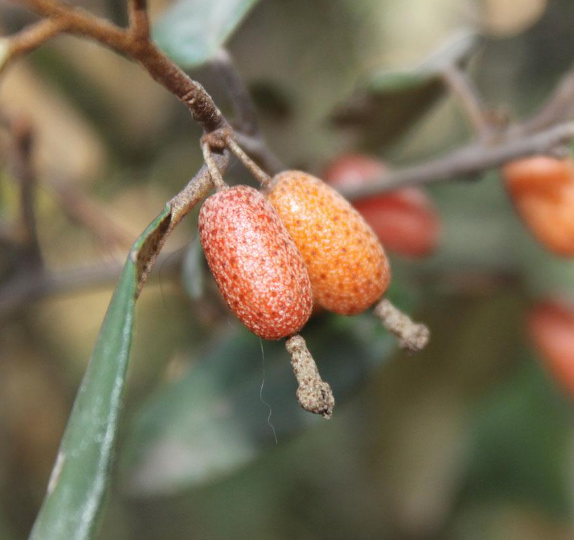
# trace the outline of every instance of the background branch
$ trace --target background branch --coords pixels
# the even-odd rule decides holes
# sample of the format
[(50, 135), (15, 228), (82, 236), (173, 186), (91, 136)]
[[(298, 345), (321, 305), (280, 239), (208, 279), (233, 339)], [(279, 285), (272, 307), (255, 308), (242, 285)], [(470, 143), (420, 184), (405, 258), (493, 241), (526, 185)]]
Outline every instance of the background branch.
[(145, 68), (153, 79), (167, 89), (189, 108), (194, 119), (209, 133), (228, 126), (226, 120), (202, 85), (193, 80), (157, 48), (149, 38), (149, 29), (147, 25), (147, 11), (143, 0), (134, 0), (130, 10), (133, 26), (126, 30), (88, 13), (84, 10), (50, 0), (10, 0), (15, 3), (26, 7), (40, 16), (58, 21), (62, 26), (61, 31), (94, 40), (136, 61)]
[(125, 230), (111, 220), (104, 208), (77, 188), (70, 182), (45, 181), (44, 186), (53, 193), (63, 211), (69, 219), (81, 226), (85, 227), (93, 236), (103, 250), (109, 251), (115, 248), (125, 251), (131, 244), (134, 238)]
[(442, 72), (443, 81), (450, 90), (458, 99), (462, 107), (471, 126), (480, 139), (486, 139), (491, 133), (491, 129), (478, 92), (464, 71), (459, 66), (451, 64), (446, 67)]
[(30, 121), (25, 115), (20, 115), (13, 120), (11, 127), (13, 163), (14, 174), (19, 183), (20, 191), (20, 216), (21, 238), (22, 242), (20, 247), (21, 255), (19, 262), (24, 269), (33, 272), (42, 267), (42, 259), (37, 231), (35, 211), (35, 196), (37, 180), (31, 160), (33, 144), (33, 129)]
[(549, 127), (557, 122), (563, 121), (571, 116), (574, 112), (574, 66), (572, 66), (562, 77), (546, 101), (534, 116), (516, 127), (516, 133), (532, 133)]
[[(15, 276), (12, 280), (7, 282), (0, 290), (0, 325), (4, 323), (31, 305), (45, 298), (95, 289), (105, 287), (113, 287), (121, 275), (124, 265), (123, 261), (111, 261), (106, 263), (99, 262), (86, 266), (57, 272), (45, 271), (39, 272), (32, 280), (29, 276), (21, 275)], [(180, 276), (182, 262), (185, 255), (185, 250), (180, 250), (160, 256), (158, 260), (162, 279), (171, 279)]]
[(2, 38), (2, 42), (5, 48), (0, 63), (0, 73), (12, 62), (21, 56), (31, 52), (36, 49), (50, 39), (62, 33), (67, 28), (67, 23), (63, 19), (50, 18), (39, 21), (25, 28), (19, 32), (9, 37)]
[(490, 169), (499, 167), (509, 161), (534, 154), (552, 154), (558, 148), (574, 139), (574, 121), (554, 126), (544, 131), (527, 136), (502, 138), (495, 144), (488, 144), (480, 142), (470, 144), (437, 158), (421, 164), (401, 169), (391, 170), (375, 181), (359, 188), (341, 189), (342, 194), (350, 199), (356, 199), (407, 186), (428, 184), (432, 182), (463, 179), (483, 172)]

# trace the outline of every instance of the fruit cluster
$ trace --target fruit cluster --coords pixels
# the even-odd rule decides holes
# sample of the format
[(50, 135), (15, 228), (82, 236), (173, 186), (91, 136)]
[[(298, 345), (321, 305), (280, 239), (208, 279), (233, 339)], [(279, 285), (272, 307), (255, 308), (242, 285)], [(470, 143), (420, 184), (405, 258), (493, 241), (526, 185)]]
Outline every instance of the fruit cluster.
[[(427, 194), (419, 188), (406, 188), (357, 200), (352, 205), (335, 190), (365, 187), (386, 173), (386, 165), (372, 158), (360, 155), (346, 155), (331, 163), (324, 171), (325, 182), (305, 172), (288, 170), (270, 179), (230, 140), (229, 147), (264, 185), (261, 191), (245, 186), (228, 187), (215, 170), (211, 172), (218, 191), (206, 200), (199, 213), (199, 234), (207, 261), (226, 303), (247, 328), (262, 338), (272, 340), (287, 338), (287, 346), (299, 384), (298, 397), (301, 405), (307, 410), (330, 417), (334, 401), (329, 385), (321, 380), (313, 360), (299, 334), (316, 307), (344, 315), (356, 315), (375, 305), (388, 289), (391, 275), (389, 262), (383, 247), (401, 256), (419, 258), (431, 255), (437, 248), (440, 236), (440, 218)], [(517, 210), (527, 226), (542, 245), (560, 256), (574, 257), (574, 160), (535, 156), (507, 163), (501, 170), (505, 185)], [(574, 336), (574, 315), (562, 306), (546, 303), (535, 308), (530, 319), (531, 334), (557, 377), (574, 394), (574, 361), (571, 342), (565, 336)], [(382, 299), (373, 311), (399, 339), (400, 346), (415, 351), (425, 346), (429, 330), (423, 325), (416, 325), (387, 301)], [(205, 159), (209, 166), (209, 147)]]
[[(571, 157), (560, 159), (547, 156), (535, 156), (507, 163), (501, 170), (505, 186), (517, 211), (528, 229), (543, 247), (557, 255), (570, 258), (574, 256), (574, 161)], [(557, 382), (570, 396), (574, 399), (574, 309), (561, 301), (547, 299), (536, 303), (531, 309), (528, 315), (528, 335), (544, 363), (545, 367)]]
[[(205, 201), (199, 214), (199, 236), (211, 271), (228, 306), (248, 329), (260, 337), (272, 340), (288, 338), (287, 346), (299, 384), (298, 397), (304, 409), (330, 417), (334, 401), (329, 386), (321, 380), (311, 357), (298, 333), (308, 320), (314, 306), (344, 315), (358, 314), (372, 306), (385, 294), (390, 282), (390, 265), (380, 240), (385, 237), (399, 252), (412, 256), (428, 255), (435, 248), (438, 228), (436, 216), (427, 198), (416, 190), (406, 190), (375, 200), (375, 207), (362, 214), (333, 188), (319, 179), (301, 171), (284, 171), (266, 184), (261, 192), (246, 186), (230, 187), (219, 181), (217, 192)], [(387, 327), (401, 337), (406, 320), (412, 323), (409, 333), (416, 336), (416, 351), (428, 340), (428, 330), (422, 325), (416, 325), (405, 316), (402, 320), (391, 307), (393, 323)], [(371, 166), (358, 171), (362, 181), (366, 181), (382, 168), (365, 157), (363, 163)], [(332, 169), (329, 178), (336, 186), (346, 182), (343, 163)], [(376, 225), (377, 235), (368, 223), (371, 218)], [(426, 235), (423, 241), (416, 242), (416, 234)], [(349, 163), (359, 163), (359, 158), (350, 158)], [(408, 347), (408, 338), (399, 342)], [(379, 210), (387, 216), (379, 218)]]
[(362, 312), (376, 302), (386, 292), (390, 279), (390, 267), (382, 246), (369, 226), (356, 210), (332, 188), (313, 176), (297, 171), (286, 171), (276, 176), (263, 194), (244, 185), (223, 189), (204, 201), (199, 218), (199, 235), (209, 266), (228, 306), (251, 331), (264, 339), (279, 339), (296, 334), (306, 323), (311, 313), (313, 304), (340, 314), (350, 315)]

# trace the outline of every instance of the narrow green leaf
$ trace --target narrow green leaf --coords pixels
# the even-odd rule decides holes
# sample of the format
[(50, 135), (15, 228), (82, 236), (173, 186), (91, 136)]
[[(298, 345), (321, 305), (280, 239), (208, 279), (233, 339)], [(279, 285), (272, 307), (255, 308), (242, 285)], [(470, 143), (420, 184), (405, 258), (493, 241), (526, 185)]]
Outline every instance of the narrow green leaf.
[[(193, 486), (215, 481), (258, 457), (266, 450), (275, 446), (274, 434), (268, 422), (269, 415), (279, 442), (325, 420), (301, 410), (295, 399), (296, 383), (283, 342), (263, 342), (238, 324), (223, 335), (218, 335), (209, 353), (180, 380), (164, 388), (148, 401), (131, 423), (122, 457), (122, 470), (126, 473), (128, 489), (135, 494), (175, 493)], [(353, 318), (329, 316), (311, 322), (303, 333), (309, 347), (317, 361), (322, 377), (330, 383), (336, 396), (338, 409), (364, 382), (376, 367), (388, 359), (396, 342), (369, 313)]]
[(214, 53), (222, 46), (246, 16), (258, 0), (180, 0), (170, 7), (154, 27), (153, 36), (159, 47), (173, 60), (184, 68), (189, 69), (200, 66), (211, 58)]
[(59, 451), (49, 484), (47, 493), (31, 534), (31, 540), (87, 540), (93, 538), (110, 478), (110, 474), (117, 436), (132, 336), (135, 306), (142, 253), (151, 253), (151, 245), (171, 214), (168, 206), (136, 241), (129, 256), (105, 317), (92, 357), (78, 393)]

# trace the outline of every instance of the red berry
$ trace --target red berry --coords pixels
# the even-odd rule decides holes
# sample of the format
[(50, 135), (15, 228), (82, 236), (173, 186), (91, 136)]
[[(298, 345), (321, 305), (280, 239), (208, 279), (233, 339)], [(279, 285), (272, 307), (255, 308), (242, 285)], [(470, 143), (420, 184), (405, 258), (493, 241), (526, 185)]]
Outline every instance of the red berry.
[[(427, 256), (433, 253), (437, 247), (440, 235), (440, 220), (431, 200), (424, 191), (418, 188), (410, 187), (368, 197), (354, 201), (353, 205), (372, 228), (385, 248), (400, 255), (417, 258)], [(339, 158), (328, 167), (324, 174), (325, 181), (336, 188), (349, 188), (365, 186), (386, 172), (387, 168), (384, 164), (368, 156), (348, 154)]]
[(371, 229), (364, 220), (342, 196), (319, 179), (300, 171), (286, 171), (274, 177), (266, 195), (277, 211), (302, 254), (308, 270), (316, 303), (329, 310), (339, 314), (350, 315), (362, 312), (379, 299), (387, 289), (390, 279), (390, 270), (387, 258), (380, 243)]
[(509, 162), (502, 169), (504, 181), (513, 203), (526, 225), (539, 242), (549, 250), (561, 256), (570, 257), (574, 256), (574, 161), (570, 158), (560, 160), (544, 156), (535, 157)]
[(574, 398), (574, 309), (564, 304), (554, 301), (546, 300), (539, 303), (533, 307), (529, 314), (528, 320), (529, 334), (534, 344), (544, 361), (546, 366), (561, 386)]
[(306, 323), (312, 312), (312, 291), (307, 271), (301, 255), (275, 210), (262, 194), (251, 187), (239, 186), (217, 192), (205, 201), (199, 214), (199, 230), (200, 238), (209, 266), (227, 304), (248, 329), (262, 338), (272, 340), (290, 336), (298, 332)]

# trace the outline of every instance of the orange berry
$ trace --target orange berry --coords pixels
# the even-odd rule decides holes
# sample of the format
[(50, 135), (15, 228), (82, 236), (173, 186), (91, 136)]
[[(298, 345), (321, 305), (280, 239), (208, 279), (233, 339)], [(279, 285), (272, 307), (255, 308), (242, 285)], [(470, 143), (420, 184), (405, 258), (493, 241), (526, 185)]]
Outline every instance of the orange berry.
[(312, 312), (312, 292), (308, 274), (302, 256), (273, 207), (260, 192), (248, 186), (238, 186), (217, 192), (204, 202), (199, 215), (199, 236), (211, 271), (227, 304), (247, 328), (264, 339), (275, 340), (295, 334), (305, 325)]
[[(383, 194), (366, 197), (352, 202), (355, 207), (371, 227), (385, 248), (400, 255), (416, 258), (428, 256), (436, 250), (440, 235), (440, 220), (430, 198), (421, 188), (408, 187)], [(364, 187), (386, 172), (387, 168), (383, 163), (367, 156), (356, 154), (348, 154), (339, 158), (328, 167), (324, 174), (325, 181), (336, 188)]]
[(356, 210), (338, 193), (319, 179), (300, 171), (286, 171), (274, 177), (268, 189), (267, 196), (277, 211), (302, 254), (309, 273), (315, 301), (322, 307), (339, 314), (352, 315), (364, 311), (380, 298), (387, 289), (390, 279), (390, 270), (387, 258), (381, 245), (372, 230)]
[(544, 156), (535, 157), (519, 160), (506, 164), (502, 169), (504, 181), (513, 203), (526, 225), (541, 244), (551, 251), (561, 256), (570, 257), (574, 256), (574, 161), (570, 158), (561, 160)]
[(566, 305), (550, 300), (540, 302), (529, 312), (528, 323), (530, 337), (543, 359), (547, 368), (563, 388), (574, 398), (574, 310)]

